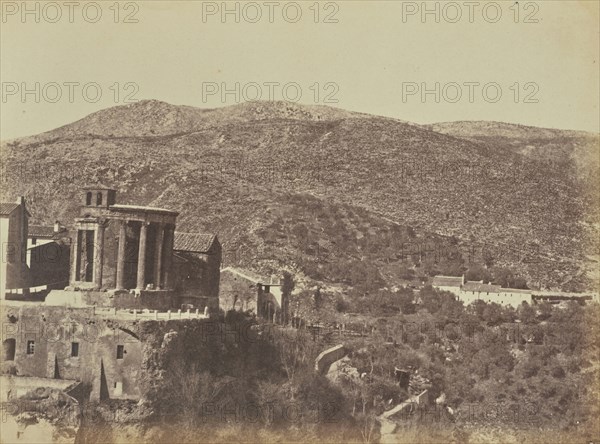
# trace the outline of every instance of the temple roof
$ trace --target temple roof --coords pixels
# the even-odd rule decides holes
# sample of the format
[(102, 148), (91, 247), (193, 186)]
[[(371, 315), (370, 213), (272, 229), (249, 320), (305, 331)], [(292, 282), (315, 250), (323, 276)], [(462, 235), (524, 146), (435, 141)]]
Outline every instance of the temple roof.
[(110, 206), (109, 209), (111, 210), (123, 212), (139, 212), (156, 213), (178, 215), (178, 212), (166, 209), (161, 208), (131, 205), (116, 204)]
[(94, 190), (109, 190), (116, 191), (115, 188), (107, 186), (101, 183), (99, 183), (95, 185), (91, 185), (85, 186), (81, 189), (85, 191)]
[(174, 250), (202, 253), (208, 252), (214, 243), (216, 236), (213, 234), (187, 233), (175, 232), (174, 243)]

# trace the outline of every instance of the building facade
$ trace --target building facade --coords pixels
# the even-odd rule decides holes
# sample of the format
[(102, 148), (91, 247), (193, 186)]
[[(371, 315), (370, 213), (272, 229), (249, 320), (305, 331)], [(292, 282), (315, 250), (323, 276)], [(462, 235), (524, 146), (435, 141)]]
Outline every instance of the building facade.
[(72, 244), (70, 286), (74, 288), (127, 290), (131, 289), (144, 290), (172, 289), (173, 285), (171, 272), (175, 226), (177, 212), (158, 208), (116, 204), (116, 191), (105, 187), (93, 187), (84, 189), (80, 218), (76, 219), (72, 237)]
[(504, 288), (498, 285), (486, 284), (482, 281), (470, 282), (465, 282), (464, 276), (459, 277), (451, 276), (438, 276), (434, 277), (432, 284), (434, 288), (452, 293), (461, 301), (466, 305), (468, 305), (478, 300), (488, 303), (496, 303), (505, 306), (511, 306), (516, 308), (524, 302), (532, 305), (532, 291), (525, 289), (518, 289)]
[(10, 202), (0, 203), (0, 243), (2, 250), (2, 256), (0, 274), (0, 299), (5, 299), (7, 289), (21, 290), (21, 295), (23, 289), (29, 287), (29, 270), (26, 262), (27, 250), (28, 223), (30, 215), (27, 210), (24, 197), (20, 197), (16, 202), (8, 203)]
[(49, 289), (54, 289), (63, 288), (69, 284), (70, 268), (70, 257), (71, 241), (68, 230), (62, 226), (57, 222), (52, 226), (29, 225), (27, 248), (27, 262), (30, 272), (30, 286), (35, 288), (39, 286), (45, 286)]
[(267, 278), (262, 277), (250, 271), (231, 267), (227, 267), (221, 270), (219, 301), (220, 308), (224, 311), (234, 310), (254, 313), (258, 316), (271, 322), (286, 323), (289, 319), (289, 306), (288, 302), (283, 294), (279, 280), (275, 277)]
[(91, 400), (120, 399), (140, 399), (140, 381), (143, 368), (142, 344), (131, 323), (119, 321), (118, 315), (105, 318), (94, 314), (94, 307), (72, 308), (66, 312), (65, 307), (10, 301), (2, 308), (7, 318), (2, 333), (2, 354), (1, 373), (19, 376), (80, 381), (89, 385)]
[(208, 307), (212, 310), (218, 310), (219, 304), (220, 269), (222, 257), (222, 247), (216, 235), (212, 234), (189, 233), (175, 232), (175, 237), (173, 250), (174, 258), (175, 290), (183, 304), (201, 308)]

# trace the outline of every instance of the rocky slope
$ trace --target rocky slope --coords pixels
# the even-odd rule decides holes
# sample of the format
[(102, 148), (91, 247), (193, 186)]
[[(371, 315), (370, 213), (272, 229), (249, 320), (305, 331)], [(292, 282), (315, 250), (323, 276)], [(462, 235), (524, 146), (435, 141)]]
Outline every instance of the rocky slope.
[[(171, 105), (153, 100), (106, 109), (52, 131), (2, 144), (3, 200), (22, 194), (28, 198), (35, 222), (70, 221), (76, 212), (80, 186), (98, 181), (119, 189), (119, 202), (161, 206), (181, 211), (181, 229), (219, 232), (224, 248), (234, 251), (234, 260), (258, 269), (290, 265), (307, 272), (309, 262), (316, 262), (315, 244), (325, 264), (342, 260), (365, 261), (365, 237), (373, 246), (404, 237), (393, 233), (416, 232), (416, 240), (435, 237), (434, 233), (458, 239), (464, 256), (480, 262), (484, 254), (496, 264), (510, 266), (527, 277), (530, 283), (572, 290), (591, 286), (585, 271), (598, 265), (590, 255), (597, 250), (598, 219), (594, 169), (582, 175), (579, 164), (587, 165), (586, 153), (594, 153), (589, 134), (557, 130), (489, 131), (485, 123), (423, 126), (392, 119), (329, 108), (276, 102), (250, 103), (211, 110)], [(393, 258), (381, 248), (371, 248), (368, 258), (381, 271), (402, 265), (401, 253)], [(558, 162), (548, 161), (551, 145), (570, 154)], [(544, 145), (534, 157), (527, 148), (543, 135)]]

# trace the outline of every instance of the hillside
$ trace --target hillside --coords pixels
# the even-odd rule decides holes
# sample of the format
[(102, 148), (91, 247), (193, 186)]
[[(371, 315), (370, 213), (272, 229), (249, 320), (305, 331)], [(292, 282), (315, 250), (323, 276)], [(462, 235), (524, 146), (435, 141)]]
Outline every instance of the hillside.
[(533, 160), (553, 162), (560, 165), (573, 163), (581, 177), (597, 177), (600, 160), (600, 136), (589, 132), (541, 128), (500, 122), (474, 121), (458, 121), (427, 125), (428, 128), (434, 131), (482, 143), (500, 150), (510, 150), (524, 155)]
[[(444, 134), (425, 127), (397, 120), (330, 108), (274, 102), (251, 103), (211, 110), (171, 105), (153, 100), (103, 110), (53, 131), (2, 144), (3, 200), (23, 193), (28, 199), (35, 222), (71, 221), (77, 210), (79, 187), (99, 181), (118, 188), (120, 202), (161, 206), (180, 211), (181, 229), (218, 232), (225, 249), (241, 252), (233, 260), (261, 271), (287, 266), (328, 282), (348, 282), (336, 266), (315, 265), (315, 244), (324, 262), (374, 266), (387, 282), (394, 279), (391, 270), (420, 262), (402, 260), (402, 254), (391, 255), (385, 242), (399, 250), (412, 232), (415, 239), (456, 239), (465, 261), (483, 262), (483, 255), (496, 265), (509, 266), (526, 277), (531, 284), (573, 290), (590, 286), (586, 271), (599, 265), (586, 257), (597, 249), (598, 217), (592, 210), (598, 191), (590, 185), (593, 176), (581, 176), (578, 169), (579, 151), (559, 163), (540, 161), (518, 149), (498, 149), (507, 139), (484, 140), (479, 133)], [(551, 133), (546, 140), (587, 140), (588, 135), (580, 135)], [(365, 255), (365, 237), (372, 247)]]

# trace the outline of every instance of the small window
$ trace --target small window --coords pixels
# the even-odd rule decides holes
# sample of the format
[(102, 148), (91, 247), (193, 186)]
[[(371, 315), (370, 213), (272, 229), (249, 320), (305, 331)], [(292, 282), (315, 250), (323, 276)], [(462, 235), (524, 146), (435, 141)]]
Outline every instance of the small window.
[(35, 341), (31, 340), (28, 340), (27, 343), (27, 354), (29, 355), (33, 355), (34, 353), (35, 345)]
[(101, 192), (98, 192), (96, 198), (96, 205), (102, 205), (102, 203), (103, 197)]
[(79, 343), (75, 342), (72, 342), (71, 347), (71, 357), (78, 357), (79, 353)]
[(122, 345), (117, 345), (117, 359), (123, 359), (124, 355), (124, 346)]
[(92, 192), (87, 192), (86, 195), (86, 204), (87, 206), (91, 205), (92, 201)]

